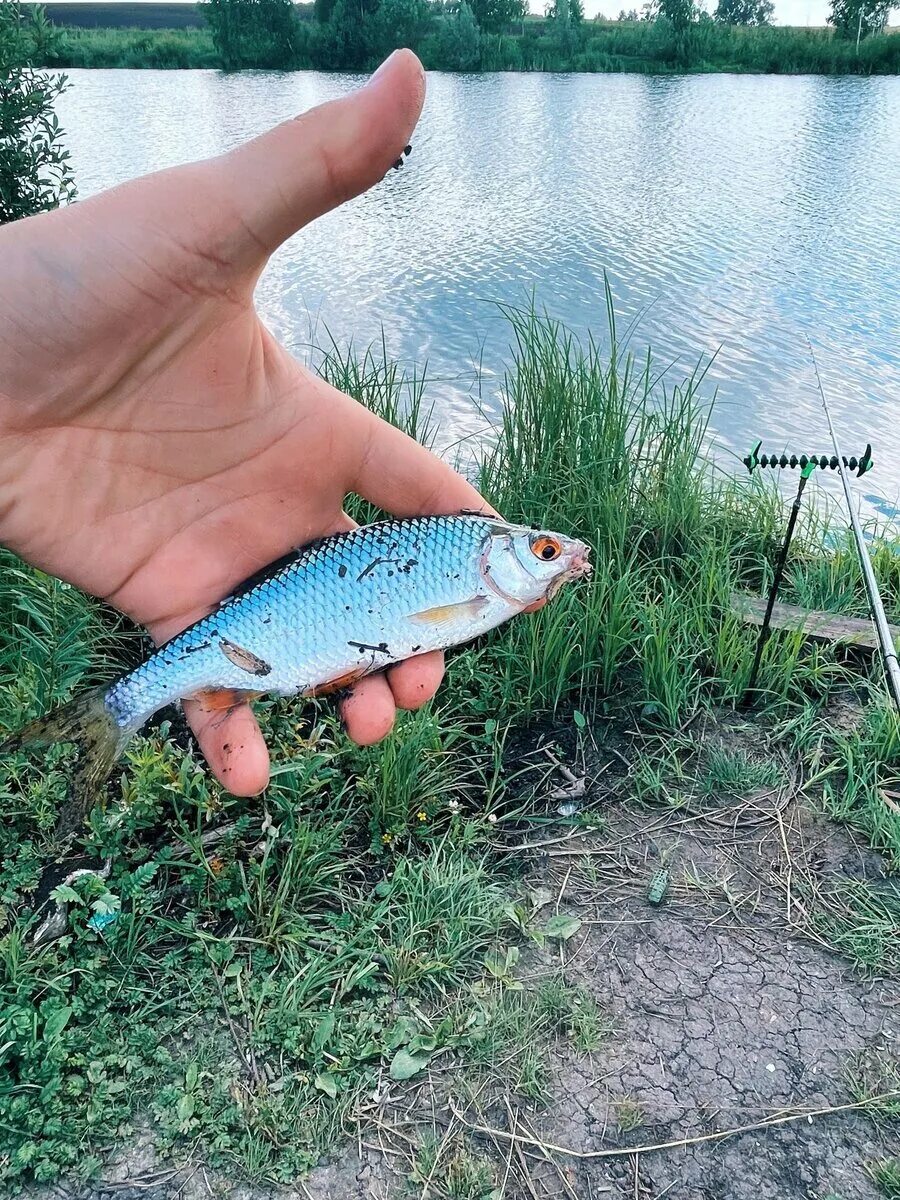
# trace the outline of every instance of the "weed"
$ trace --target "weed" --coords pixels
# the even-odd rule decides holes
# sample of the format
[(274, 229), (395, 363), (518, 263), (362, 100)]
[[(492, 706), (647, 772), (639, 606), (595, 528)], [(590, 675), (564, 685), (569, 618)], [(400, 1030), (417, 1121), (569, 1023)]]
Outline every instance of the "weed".
[(753, 759), (744, 749), (728, 749), (714, 746), (706, 753), (706, 770), (701, 782), (701, 793), (707, 797), (745, 795), (759, 789), (775, 787), (779, 781), (779, 768), (775, 762)]
[(555, 1040), (568, 1040), (584, 1053), (597, 1049), (610, 1031), (609, 1023), (590, 994), (555, 977), (544, 979), (533, 991), (493, 988), (481, 1002), (478, 1017), (465, 1052), (465, 1061), (487, 1077), (502, 1094), (515, 1093), (537, 1102), (545, 1100), (550, 1051)]
[[(890, 31), (870, 34), (859, 44), (831, 29), (768, 26), (746, 27), (717, 22), (696, 22), (677, 32), (668, 21), (589, 21), (561, 35), (556, 32), (556, 21), (530, 16), (521, 27), (511, 24), (500, 36), (471, 25), (472, 40), (458, 34), (453, 14), (440, 14), (420, 23), (413, 33), (407, 21), (397, 25), (429, 70), (636, 72), (641, 74), (720, 70), (757, 73), (896, 74), (900, 68), (900, 52)], [(235, 60), (230, 41), (217, 49), (210, 29), (98, 28), (72, 30), (48, 45), (36, 47), (35, 65), (81, 67), (213, 68), (292, 66), (298, 69), (351, 70), (372, 69), (398, 42), (376, 29), (368, 18), (360, 24), (361, 43), (371, 48), (359, 59), (359, 41), (347, 42), (310, 18), (290, 23), (289, 34), (274, 51), (270, 38), (241, 39), (241, 52)]]
[(423, 1137), (417, 1150), (410, 1178), (411, 1183), (425, 1186), (422, 1194), (434, 1200), (492, 1200), (500, 1194), (493, 1189), (496, 1181), (492, 1164), (459, 1139), (436, 1138), (432, 1135)]
[(887, 1200), (900, 1200), (900, 1158), (891, 1158), (867, 1164), (866, 1172)]
[[(885, 1047), (870, 1046), (856, 1055), (846, 1064), (845, 1073), (849, 1090), (855, 1102), (866, 1105), (866, 1112), (876, 1119), (883, 1117), (900, 1117), (900, 1056)], [(872, 1103), (878, 1096), (887, 1098)]]
[(842, 953), (863, 966), (892, 973), (900, 969), (900, 945), (896, 934), (900, 924), (900, 880), (890, 879), (881, 883), (874, 881), (840, 880), (817, 888), (810, 892), (809, 899), (813, 901), (812, 920), (814, 928)]
[(631, 1131), (643, 1125), (645, 1120), (645, 1115), (640, 1103), (629, 1097), (624, 1097), (614, 1102), (614, 1110), (616, 1123), (620, 1131), (624, 1133)]

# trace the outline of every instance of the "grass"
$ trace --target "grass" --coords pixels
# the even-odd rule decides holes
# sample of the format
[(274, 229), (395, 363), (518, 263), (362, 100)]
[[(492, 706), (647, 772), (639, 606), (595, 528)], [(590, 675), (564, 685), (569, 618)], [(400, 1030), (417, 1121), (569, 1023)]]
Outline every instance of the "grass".
[(462, 1141), (455, 1139), (452, 1145), (437, 1137), (425, 1136), (418, 1148), (409, 1180), (412, 1185), (424, 1185), (426, 1195), (434, 1200), (489, 1200), (499, 1194), (493, 1190), (496, 1178), (492, 1164)]
[(630, 1132), (642, 1126), (645, 1122), (645, 1115), (639, 1103), (628, 1097), (624, 1097), (615, 1102), (613, 1107), (617, 1126), (621, 1133)]
[(94, 28), (64, 31), (47, 53), (41, 66), (80, 68), (208, 69), (219, 67), (220, 63), (210, 32), (207, 28), (191, 29)]
[(470, 1067), (469, 1078), (473, 1086), (486, 1085), (499, 1093), (521, 1095), (534, 1103), (548, 1098), (549, 1056), (553, 1045), (561, 1040), (570, 1042), (577, 1050), (587, 1053), (599, 1048), (610, 1031), (608, 1021), (589, 994), (566, 984), (561, 978), (551, 976), (542, 980), (536, 990), (524, 991), (520, 983), (507, 979), (482, 999), (467, 1049), (466, 1060)]
[(868, 1164), (867, 1173), (880, 1191), (887, 1200), (900, 1200), (900, 1158), (891, 1158)]
[[(236, 800), (210, 780), (177, 713), (136, 738), (104, 811), (94, 812), (84, 853), (108, 874), (71, 881), (66, 936), (35, 949), (33, 910), (55, 814), (65, 790), (66, 750), (54, 747), (37, 763), (19, 754), (0, 764), (0, 1048), (0, 1185), (16, 1196), (26, 1181), (97, 1174), (104, 1149), (148, 1118), (164, 1153), (199, 1156), (236, 1179), (286, 1181), (298, 1177), (353, 1126), (381, 1077), (416, 1078), (432, 1064), (457, 1061), (488, 1086), (515, 1085), (538, 1101), (546, 1089), (547, 1047), (562, 1037), (583, 1053), (601, 1044), (608, 1025), (589, 998), (559, 981), (522, 989), (518, 950), (532, 935), (508, 900), (518, 867), (513, 855), (495, 853), (498, 832), (529, 824), (527, 762), (511, 753), (526, 724), (554, 715), (580, 728), (637, 731), (645, 750), (629, 784), (646, 804), (681, 804), (677, 792), (768, 785), (770, 765), (723, 751), (696, 763), (689, 757), (691, 724), (740, 702), (755, 638), (728, 610), (733, 589), (763, 590), (785, 516), (773, 488), (715, 476), (701, 456), (707, 414), (700, 375), (668, 388), (651, 362), (617, 353), (614, 337), (580, 346), (564, 329), (529, 312), (508, 312), (514, 344), (498, 437), (480, 467), (481, 486), (509, 518), (577, 534), (594, 546), (595, 577), (454, 658), (438, 701), (403, 718), (387, 743), (365, 751), (348, 745), (328, 705), (263, 702), (258, 706), (276, 767), (263, 800)], [(772, 739), (807, 764), (807, 796), (900, 864), (900, 825), (884, 798), (896, 785), (897, 726), (877, 671), (776, 633), (765, 654), (762, 718)], [(142, 638), (81, 594), (21, 565), (4, 551), (0, 581), (0, 717), (6, 729), (136, 661)], [(821, 935), (862, 966), (891, 967), (897, 919), (897, 891), (862, 883), (813, 898)], [(375, 354), (353, 356), (334, 350), (322, 368), (330, 378), (427, 442), (431, 428), (423, 379), (407, 380)], [(458, 1144), (440, 1170), (440, 1187), (451, 1197), (491, 1193), (490, 1173), (473, 1148)], [(822, 531), (811, 512), (795, 543), (808, 580), (830, 578)], [(834, 724), (829, 705), (851, 689), (860, 718), (851, 728)], [(878, 568), (891, 604), (897, 609), (900, 575), (883, 549)], [(831, 588), (853, 606), (857, 594), (836, 577)]]
[(731, 750), (720, 747), (712, 747), (707, 754), (706, 770), (702, 783), (702, 794), (708, 797), (741, 795), (756, 789), (771, 788), (778, 784), (780, 776), (778, 766), (770, 760), (758, 761), (751, 757), (747, 751), (739, 748)]

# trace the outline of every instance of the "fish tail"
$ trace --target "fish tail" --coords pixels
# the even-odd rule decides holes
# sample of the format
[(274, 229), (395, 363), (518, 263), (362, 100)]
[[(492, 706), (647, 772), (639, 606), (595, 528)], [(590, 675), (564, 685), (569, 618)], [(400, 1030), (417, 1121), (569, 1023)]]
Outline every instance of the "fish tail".
[(27, 724), (0, 744), (0, 754), (13, 752), (26, 746), (73, 742), (78, 747), (79, 755), (70, 779), (69, 798), (59, 814), (56, 830), (57, 837), (68, 839), (78, 832), (132, 734), (134, 728), (119, 725), (105, 699), (109, 687), (103, 686), (77, 695), (72, 701)]

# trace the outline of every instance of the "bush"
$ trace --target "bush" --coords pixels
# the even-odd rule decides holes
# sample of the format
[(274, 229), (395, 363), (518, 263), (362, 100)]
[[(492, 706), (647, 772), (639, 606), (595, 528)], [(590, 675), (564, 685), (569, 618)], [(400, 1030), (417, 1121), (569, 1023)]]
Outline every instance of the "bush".
[(369, 22), (371, 26), (370, 39), (370, 49), (378, 60), (385, 58), (398, 46), (420, 45), (433, 21), (427, 0), (382, 0)]
[(250, 67), (282, 69), (294, 66), (296, 54), (298, 18), (293, 0), (207, 0), (199, 6), (208, 24), (223, 67), (227, 71)]
[(41, 9), (32, 9), (25, 15), (12, 0), (0, 0), (0, 224), (55, 208), (74, 197), (75, 189), (67, 151), (62, 147), (60, 126), (53, 108), (54, 100), (68, 87), (65, 76), (49, 78), (33, 67), (30, 62), (37, 56), (45, 57), (51, 52), (54, 32)]
[(462, 0), (457, 13), (442, 20), (429, 57), (433, 59), (434, 65), (440, 69), (465, 72), (478, 70), (481, 63), (481, 33), (471, 8), (466, 0)]

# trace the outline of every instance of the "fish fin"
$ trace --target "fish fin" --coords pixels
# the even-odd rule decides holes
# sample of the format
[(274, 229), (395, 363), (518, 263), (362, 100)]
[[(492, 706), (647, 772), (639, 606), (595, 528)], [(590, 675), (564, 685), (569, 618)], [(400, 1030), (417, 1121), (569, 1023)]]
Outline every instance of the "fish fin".
[(308, 690), (304, 695), (311, 697), (321, 697), (331, 695), (349, 687), (367, 675), (369, 671), (367, 667), (353, 669)]
[(106, 686), (83, 693), (65, 705), (28, 724), (0, 744), (0, 754), (13, 752), (25, 746), (72, 742), (78, 747), (79, 756), (70, 778), (69, 795), (59, 814), (55, 833), (57, 838), (68, 841), (78, 832), (90, 810), (100, 795), (104, 784), (135, 729), (120, 727), (106, 703)]
[(419, 624), (440, 626), (448, 624), (457, 620), (474, 619), (489, 602), (488, 597), (479, 594), (469, 600), (454, 604), (438, 606), (412, 614), (409, 619)]
[(220, 638), (219, 647), (226, 658), (240, 669), (257, 676), (264, 676), (269, 674), (272, 669), (270, 664), (249, 650), (225, 638)]
[(264, 693), (258, 691), (227, 688), (212, 688), (199, 691), (187, 698), (197, 702), (203, 711), (209, 713), (227, 713), (249, 700), (257, 698)]

